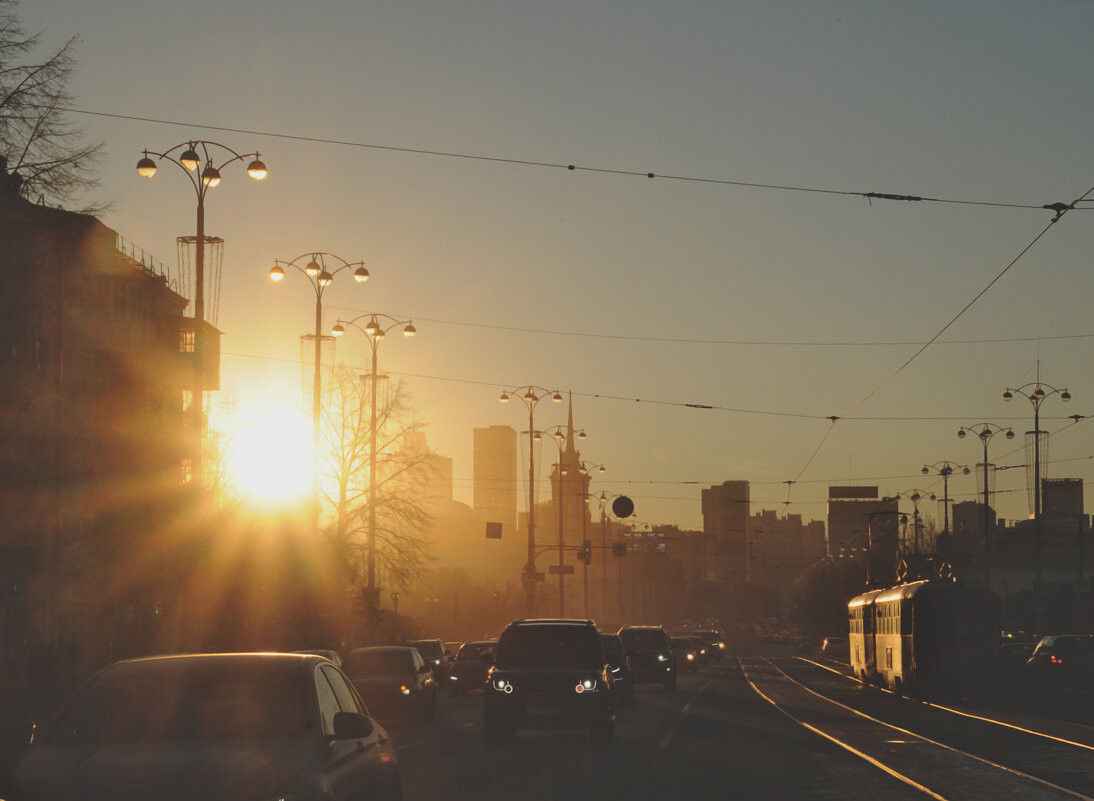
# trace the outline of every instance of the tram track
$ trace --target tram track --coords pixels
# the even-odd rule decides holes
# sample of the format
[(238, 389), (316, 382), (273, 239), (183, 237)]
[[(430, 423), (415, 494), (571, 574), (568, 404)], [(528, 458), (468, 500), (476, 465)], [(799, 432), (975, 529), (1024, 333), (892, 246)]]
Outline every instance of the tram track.
[(928, 797), (948, 801), (1003, 797), (1025, 799), (1074, 799), (1094, 801), (1094, 739), (1086, 742), (980, 716), (875, 691), (852, 677), (809, 660), (790, 660), (806, 664), (813, 673), (799, 680), (767, 658), (739, 658), (742, 675), (754, 692), (791, 720)]

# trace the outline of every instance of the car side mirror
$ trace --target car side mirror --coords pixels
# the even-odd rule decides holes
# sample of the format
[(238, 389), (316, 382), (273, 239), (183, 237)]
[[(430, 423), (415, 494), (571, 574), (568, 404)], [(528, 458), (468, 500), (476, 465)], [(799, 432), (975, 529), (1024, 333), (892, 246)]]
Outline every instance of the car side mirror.
[(336, 713), (333, 722), (333, 737), (337, 740), (364, 738), (370, 736), (373, 732), (375, 727), (371, 719), (363, 715), (350, 712), (341, 711)]
[(431, 672), (431, 668), (430, 664), (426, 663), (418, 667), (417, 673), (422, 674)]
[(494, 654), (490, 652), (485, 652), (480, 657), (480, 662), (486, 665), (493, 665), (495, 661), (494, 658)]
[(612, 669), (621, 668), (624, 664), (624, 657), (620, 654), (616, 652), (607, 652), (607, 662)]

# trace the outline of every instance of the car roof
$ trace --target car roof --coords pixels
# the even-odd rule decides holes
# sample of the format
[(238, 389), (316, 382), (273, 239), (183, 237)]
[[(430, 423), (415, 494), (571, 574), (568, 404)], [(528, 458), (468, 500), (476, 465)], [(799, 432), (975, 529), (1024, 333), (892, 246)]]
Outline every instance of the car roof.
[(366, 653), (388, 652), (403, 653), (409, 651), (418, 651), (413, 646), (407, 645), (394, 646), (392, 645), (380, 645), (376, 646), (365, 646), (354, 649), (349, 653), (353, 654)]

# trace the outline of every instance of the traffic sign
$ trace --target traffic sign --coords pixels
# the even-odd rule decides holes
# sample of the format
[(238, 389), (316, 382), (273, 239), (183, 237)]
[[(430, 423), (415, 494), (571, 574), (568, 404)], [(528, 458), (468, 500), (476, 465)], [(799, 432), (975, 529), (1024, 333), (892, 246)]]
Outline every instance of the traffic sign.
[[(575, 570), (573, 565), (563, 565), (561, 568), (561, 573), (566, 574), (573, 574)], [(557, 576), (560, 572), (560, 565), (549, 565), (548, 568), (549, 573)]]

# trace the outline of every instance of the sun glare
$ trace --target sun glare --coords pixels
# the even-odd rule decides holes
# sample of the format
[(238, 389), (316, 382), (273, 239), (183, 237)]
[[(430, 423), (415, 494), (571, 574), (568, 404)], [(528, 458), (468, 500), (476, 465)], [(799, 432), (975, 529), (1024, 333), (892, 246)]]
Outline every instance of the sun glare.
[(266, 417), (248, 424), (234, 436), (229, 455), (231, 483), (245, 499), (271, 506), (285, 506), (299, 504), (311, 491), (312, 448), (311, 443), (311, 421), (297, 415), (284, 413)]

